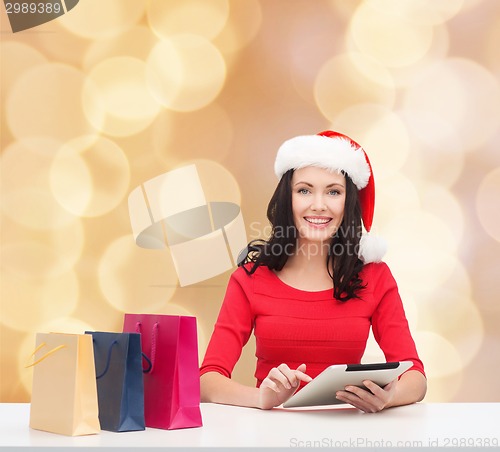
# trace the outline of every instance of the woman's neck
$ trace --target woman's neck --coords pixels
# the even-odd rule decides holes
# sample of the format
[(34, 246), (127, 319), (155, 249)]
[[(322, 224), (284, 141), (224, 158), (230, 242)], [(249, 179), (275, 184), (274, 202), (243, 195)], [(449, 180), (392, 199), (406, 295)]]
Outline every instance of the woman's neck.
[(317, 268), (322, 267), (326, 269), (326, 264), (328, 260), (330, 245), (328, 242), (311, 242), (298, 240), (294, 254), (290, 256), (288, 260), (292, 262), (294, 266), (317, 269)]
[(283, 269), (277, 273), (281, 280), (289, 285), (303, 290), (314, 291), (318, 291), (328, 289), (332, 287), (332, 280), (327, 267), (328, 253), (329, 247), (328, 243), (314, 242), (299, 243), (299, 241), (295, 253), (289, 257)]

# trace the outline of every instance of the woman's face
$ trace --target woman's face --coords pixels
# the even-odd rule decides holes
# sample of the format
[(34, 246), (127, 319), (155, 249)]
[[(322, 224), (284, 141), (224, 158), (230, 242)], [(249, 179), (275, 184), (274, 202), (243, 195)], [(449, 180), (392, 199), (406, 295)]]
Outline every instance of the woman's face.
[(309, 166), (294, 171), (291, 184), (292, 194), (292, 209), (295, 227), (297, 228), (299, 244), (310, 242), (329, 242), (338, 229), (343, 219), (346, 194), (346, 184), (344, 175), (317, 167)]

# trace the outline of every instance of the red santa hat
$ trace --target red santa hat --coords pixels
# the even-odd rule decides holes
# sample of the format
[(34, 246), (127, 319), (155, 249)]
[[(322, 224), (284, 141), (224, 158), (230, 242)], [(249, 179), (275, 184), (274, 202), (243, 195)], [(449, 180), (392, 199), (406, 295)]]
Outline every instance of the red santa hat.
[(279, 179), (290, 169), (297, 169), (309, 166), (315, 166), (334, 171), (344, 171), (357, 188), (362, 214), (362, 219), (366, 232), (361, 238), (358, 256), (366, 264), (372, 262), (379, 262), (385, 253), (386, 245), (384, 240), (369, 233), (373, 222), (375, 199), (375, 186), (372, 168), (368, 156), (361, 146), (349, 137), (340, 133), (332, 131), (325, 131), (315, 135), (298, 136), (288, 140), (281, 145), (278, 151), (275, 163), (275, 172)]

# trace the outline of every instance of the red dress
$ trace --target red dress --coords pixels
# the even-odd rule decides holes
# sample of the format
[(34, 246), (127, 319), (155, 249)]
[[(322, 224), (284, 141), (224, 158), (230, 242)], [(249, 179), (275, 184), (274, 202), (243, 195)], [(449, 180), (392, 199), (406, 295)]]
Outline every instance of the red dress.
[(284, 362), (293, 370), (303, 362), (307, 365), (307, 374), (314, 378), (329, 365), (360, 363), (365, 349), (370, 327), (387, 361), (411, 360), (414, 364), (412, 368), (425, 374), (409, 329), (396, 283), (386, 263), (372, 263), (364, 266), (360, 275), (366, 287), (359, 293), (360, 298), (341, 302), (333, 297), (333, 289), (311, 292), (296, 289), (282, 282), (277, 275), (266, 267), (259, 267), (254, 274), (249, 276), (242, 268), (238, 268), (231, 276), (219, 315), (201, 367), (201, 374), (211, 371), (219, 372), (229, 378), (244, 346), (253, 332), (256, 338), (256, 353), (257, 361), (255, 375), (258, 387), (272, 368)]

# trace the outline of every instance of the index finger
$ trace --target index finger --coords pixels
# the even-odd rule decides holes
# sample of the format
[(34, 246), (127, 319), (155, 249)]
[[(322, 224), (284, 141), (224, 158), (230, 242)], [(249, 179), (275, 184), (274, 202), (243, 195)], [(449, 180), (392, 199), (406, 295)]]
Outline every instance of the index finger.
[(312, 377), (303, 372), (298, 370), (294, 370), (293, 372), (295, 377), (295, 381), (292, 383), (296, 383), (297, 387), (300, 381), (308, 382), (312, 381)]

